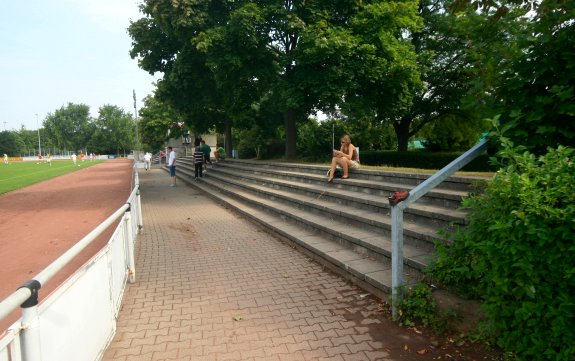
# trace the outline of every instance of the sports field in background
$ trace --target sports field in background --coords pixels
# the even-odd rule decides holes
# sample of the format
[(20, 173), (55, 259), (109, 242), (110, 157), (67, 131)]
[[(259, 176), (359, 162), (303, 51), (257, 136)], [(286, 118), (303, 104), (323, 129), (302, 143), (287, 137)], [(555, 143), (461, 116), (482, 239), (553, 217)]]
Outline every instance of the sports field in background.
[(104, 162), (100, 160), (88, 161), (83, 162), (78, 161), (76, 167), (71, 160), (61, 160), (53, 161), (51, 166), (45, 162), (38, 163), (33, 161), (19, 162), (11, 162), (7, 165), (0, 162), (0, 194), (15, 190), (46, 180), (75, 171)]

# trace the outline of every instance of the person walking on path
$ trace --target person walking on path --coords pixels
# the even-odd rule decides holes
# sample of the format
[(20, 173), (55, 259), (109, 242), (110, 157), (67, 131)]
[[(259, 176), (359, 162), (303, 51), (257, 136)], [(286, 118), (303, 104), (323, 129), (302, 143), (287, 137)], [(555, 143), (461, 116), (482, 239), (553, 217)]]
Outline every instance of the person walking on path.
[(150, 152), (146, 152), (144, 156), (144, 167), (147, 172), (150, 168), (151, 164), (151, 160), (152, 156)]
[(170, 145), (167, 149), (168, 155), (168, 166), (170, 171), (170, 175), (172, 178), (172, 182), (171, 187), (175, 187), (176, 185), (176, 153)]
[(196, 140), (195, 147), (196, 145), (194, 152), (194, 161), (195, 175), (194, 180), (198, 180), (198, 177), (201, 178), (204, 176), (202, 174), (203, 170), (203, 166), (205, 162), (204, 155), (202, 148), (202, 146)]

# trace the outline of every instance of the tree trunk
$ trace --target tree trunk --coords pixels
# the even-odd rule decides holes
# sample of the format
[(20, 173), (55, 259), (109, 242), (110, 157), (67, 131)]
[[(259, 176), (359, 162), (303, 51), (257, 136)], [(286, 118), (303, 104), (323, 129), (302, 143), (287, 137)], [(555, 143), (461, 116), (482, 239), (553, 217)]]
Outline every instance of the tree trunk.
[(410, 136), (409, 130), (410, 130), (411, 119), (403, 118), (398, 122), (394, 122), (393, 125), (396, 134), (398, 145), (398, 151), (408, 151), (408, 144)]
[(225, 149), (227, 157), (230, 158), (232, 157), (232, 151), (233, 147), (232, 140), (232, 130), (231, 121), (228, 119), (226, 119), (225, 124)]
[(284, 112), (285, 129), (286, 137), (285, 156), (286, 160), (294, 159), (296, 155), (296, 139), (297, 135), (296, 128), (296, 118), (294, 109), (289, 109)]

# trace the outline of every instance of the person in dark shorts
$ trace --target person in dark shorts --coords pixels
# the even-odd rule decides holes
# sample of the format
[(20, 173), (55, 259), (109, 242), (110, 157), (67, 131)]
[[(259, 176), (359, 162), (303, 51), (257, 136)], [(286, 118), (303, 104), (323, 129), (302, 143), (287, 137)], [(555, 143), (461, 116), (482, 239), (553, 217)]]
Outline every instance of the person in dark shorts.
[(199, 178), (197, 177), (202, 178), (202, 174), (204, 162), (204, 155), (200, 142), (195, 142), (194, 157), (194, 163), (195, 175), (194, 179), (196, 180)]
[(170, 175), (172, 178), (172, 182), (171, 187), (175, 187), (176, 185), (176, 153), (170, 145), (167, 149), (168, 155), (167, 153), (168, 161), (168, 166), (170, 170)]

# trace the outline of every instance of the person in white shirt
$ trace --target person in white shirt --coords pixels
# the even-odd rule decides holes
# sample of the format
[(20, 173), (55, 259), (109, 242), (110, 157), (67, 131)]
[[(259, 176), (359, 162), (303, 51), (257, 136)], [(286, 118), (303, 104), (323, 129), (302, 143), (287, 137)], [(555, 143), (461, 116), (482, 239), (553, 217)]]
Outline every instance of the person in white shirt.
[(176, 185), (176, 153), (170, 145), (167, 149), (168, 155), (168, 166), (170, 170), (170, 175), (172, 178), (172, 182), (171, 187), (175, 187)]
[(151, 159), (152, 157), (151, 153), (147, 152), (146, 152), (144, 156), (144, 166), (146, 171), (150, 169), (151, 163)]

